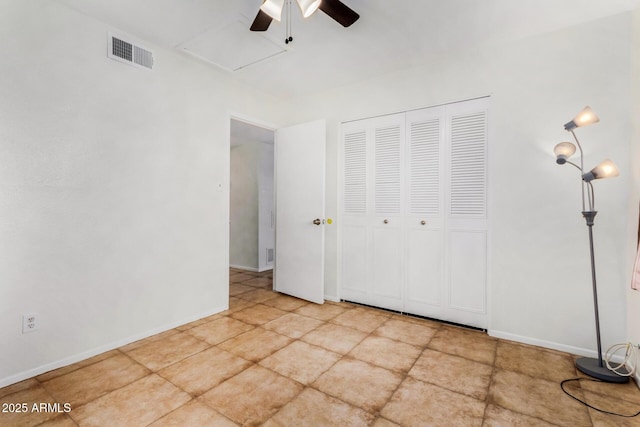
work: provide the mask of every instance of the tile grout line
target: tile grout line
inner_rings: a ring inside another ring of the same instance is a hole
[[[382,417],[382,412],[385,407],[389,404],[393,397],[401,386],[407,379],[409,376],[409,372],[411,371],[426,349],[428,349],[428,345],[432,340],[435,335],[440,329],[442,325],[439,325],[435,332],[431,337],[428,342],[425,343],[419,355],[414,361],[409,369],[405,372],[403,377],[394,390],[390,394],[384,405],[382,405],[380,410],[378,414],[378,418]],[[386,324],[391,318],[391,317],[383,323]]]
[[[487,413],[488,406],[492,403],[491,392],[491,387],[494,381],[494,377],[496,370],[496,366],[498,349],[499,341],[496,344],[494,352],[493,361],[491,368],[491,373],[489,382],[487,388],[487,393],[485,399],[485,405],[483,413],[482,422],[483,426],[485,424]],[[495,405],[498,406],[500,405]]]

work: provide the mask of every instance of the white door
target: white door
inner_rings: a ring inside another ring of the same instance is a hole
[[[448,164],[447,229],[445,279],[447,286],[447,304],[446,315],[448,320],[487,329],[488,318],[486,290],[487,284],[487,254],[488,246],[487,196],[488,98],[474,100],[453,104],[447,107],[449,134],[447,160]]]
[[[326,124],[324,119],[277,130],[275,140],[276,247],[274,278],[274,290],[320,304],[324,302],[324,219],[325,197],[325,158]]]
[[[403,261],[402,218],[403,212],[402,201],[404,197],[403,172],[405,129],[405,114],[395,114],[375,119],[371,134],[372,140],[372,215],[370,219],[372,257],[371,261],[370,296],[373,305],[400,311],[403,309]]]
[[[483,328],[488,327],[487,276],[487,252],[488,240],[487,199],[488,99],[484,98],[399,114],[349,122],[342,125],[342,145],[341,296],[347,300]]]
[[[343,127],[343,163],[342,238],[342,283],[341,296],[346,300],[401,311],[403,307],[403,255],[402,226],[403,172],[402,168],[405,125],[404,113],[346,123]]]
[[[445,290],[443,286],[444,234],[444,196],[443,187],[445,137],[444,114],[445,107],[441,106],[408,112],[406,119],[407,128],[406,189],[407,193],[406,204],[406,291],[405,312],[436,318],[446,318],[443,310]]]

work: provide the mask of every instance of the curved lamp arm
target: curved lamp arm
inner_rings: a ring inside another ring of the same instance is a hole
[[[580,165],[579,169],[582,176],[584,173],[584,169],[583,160],[584,156],[583,154],[583,150],[579,141],[573,129],[569,130],[573,137],[579,149],[580,153]],[[582,185],[582,208],[585,212],[585,183],[583,180]],[[589,202],[590,210],[593,210],[593,204],[591,198],[589,198]]]

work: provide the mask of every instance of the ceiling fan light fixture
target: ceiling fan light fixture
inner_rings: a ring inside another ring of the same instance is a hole
[[[311,15],[317,10],[321,3],[321,0],[297,0],[297,2],[300,8],[303,15],[303,17],[307,18]]]
[[[280,21],[284,3],[284,0],[266,0],[259,9],[261,10],[275,20]]]

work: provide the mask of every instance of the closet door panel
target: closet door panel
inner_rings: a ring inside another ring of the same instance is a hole
[[[406,297],[407,303],[407,311],[412,308],[411,313],[426,315],[425,312],[430,312],[442,304],[441,292],[443,255],[442,230],[434,230],[415,228],[408,231],[407,238],[406,273],[407,293]],[[428,305],[422,309],[422,305]]]
[[[447,320],[483,328],[487,328],[486,319],[486,232],[478,229],[478,231],[451,231],[449,235],[449,255],[448,259],[449,285]]]
[[[441,106],[407,113],[407,162],[407,210],[408,216],[430,221],[437,220],[441,222],[442,215],[443,197],[442,185],[444,180],[443,173],[444,166],[442,155],[444,150],[443,143],[444,137],[443,114],[444,110]]]
[[[449,272],[450,279],[449,306],[456,309],[480,313],[485,313],[486,259],[486,231],[451,231],[449,235]]]
[[[363,225],[345,224],[342,228],[343,241],[342,252],[342,286],[344,293],[345,299],[351,299],[355,296],[366,294],[367,284],[367,256],[368,250],[367,227]]]
[[[372,119],[372,128],[373,214],[370,218],[371,234],[370,300],[372,305],[395,310],[401,310],[403,306],[402,300],[404,280],[403,267],[403,247],[402,224],[404,189],[403,173],[405,126],[405,114],[399,114]]]
[[[399,117],[389,123],[387,118],[373,129],[374,175],[374,207],[375,215],[379,217],[388,217],[393,216],[397,217],[401,215],[402,183],[402,154],[404,134],[403,127],[405,122]]]
[[[369,133],[365,123],[359,122],[352,122],[343,125],[342,148],[342,216],[340,220],[342,224],[341,231],[341,270],[342,298],[347,300],[358,301],[366,297],[368,285],[367,281],[368,257],[370,241],[367,224],[368,219],[369,191],[369,162],[368,155]]]
[[[448,320],[482,328],[488,328],[488,319],[486,293],[487,281],[487,199],[488,99],[480,99],[451,105],[447,107],[448,125],[448,170],[446,264],[447,310],[445,315]]]
[[[366,218],[367,213],[367,182],[368,178],[367,155],[367,134],[366,130],[356,125],[352,124],[344,129],[343,144],[343,165],[342,169],[343,173],[342,179],[343,185],[342,206],[343,212],[346,216]]]
[[[406,278],[406,296],[405,311],[416,314],[432,317],[441,317],[443,304],[443,270],[444,252],[443,229],[444,193],[442,189],[444,178],[444,107],[432,107],[407,113],[406,124],[406,167],[406,186],[407,190],[406,205],[406,254],[405,258]]]
[[[399,228],[395,227],[373,226],[373,248],[371,284],[372,297],[383,307],[393,309],[402,309],[402,258],[399,254],[403,253],[401,234]]]
[[[452,219],[486,219],[487,157],[487,114],[485,110],[475,111],[458,111],[452,107],[450,118],[449,165],[449,214]],[[461,106],[469,108],[468,104]]]

